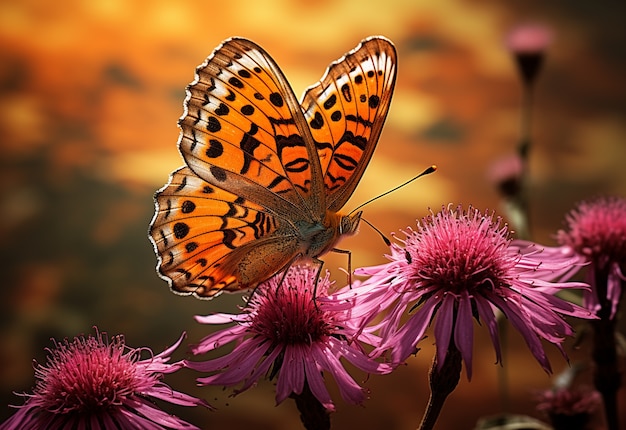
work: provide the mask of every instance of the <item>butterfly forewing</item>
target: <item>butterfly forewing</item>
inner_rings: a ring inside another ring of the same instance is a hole
[[[335,211],[341,209],[353,192],[362,176],[372,156],[382,129],[389,107],[396,77],[396,52],[392,43],[382,37],[368,38],[345,56],[332,64],[320,82],[306,91],[303,97],[302,106],[316,144],[321,162],[325,185],[328,210]]]
[[[187,165],[171,174],[170,180],[156,195],[156,212],[150,227],[150,236],[159,258],[158,270],[175,291],[210,298],[222,292],[252,288],[287,267],[300,257],[317,258],[334,247],[343,235],[355,233],[359,215],[348,218],[337,213],[353,192],[373,153],[388,109],[395,80],[395,49],[385,38],[370,38],[330,66],[320,82],[306,91],[300,105],[280,68],[263,49],[249,40],[234,38],[226,41],[196,70],[196,79],[188,86],[184,113],[179,122],[181,133],[179,148]]]
[[[195,173],[207,181],[237,194],[262,201],[273,210],[282,215],[293,216],[293,212],[301,212],[301,217],[312,221],[321,219],[319,208],[324,202],[312,202],[312,195],[323,195],[321,181],[317,179],[318,190],[311,190],[312,167],[319,170],[310,160],[318,159],[306,141],[310,141],[310,134],[292,90],[278,67],[265,51],[252,42],[242,39],[231,39],[218,48],[206,62],[197,69],[197,80],[188,87],[186,113],[180,121],[182,132],[180,147],[186,162]]]

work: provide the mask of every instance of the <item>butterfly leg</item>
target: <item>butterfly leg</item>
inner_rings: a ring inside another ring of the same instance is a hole
[[[320,259],[314,257],[311,261],[317,268],[315,275],[315,279],[313,291],[313,299],[315,307],[317,308],[317,304],[316,300],[317,294],[317,288],[319,281],[324,262]],[[285,265],[281,272],[278,273],[274,276],[278,276],[280,274],[281,278],[279,283],[277,284],[276,295],[278,294],[278,288],[281,288],[291,267],[296,263],[296,261],[302,258],[302,255],[299,254],[292,258],[289,263]]]
[[[336,248],[332,248],[331,251],[334,252],[343,254],[347,254],[348,260],[348,284],[351,289],[352,285],[352,278],[351,257],[351,251],[349,250],[345,250]]]
[[[317,289],[322,269],[324,264],[323,260],[317,258],[313,258],[313,262],[318,268],[316,272],[313,293],[313,300],[316,310],[319,310],[317,306]]]
[[[274,276],[281,276],[281,278],[277,285],[277,288],[275,294],[278,295],[278,289],[281,288],[284,282],[289,271],[296,261],[302,258],[302,254],[298,253],[285,264]]]
[[[293,258],[280,270],[272,276],[275,277],[280,276],[280,280],[277,284],[277,287],[274,293],[277,298],[278,294],[278,291],[282,286],[286,278],[288,272],[293,265],[297,259],[302,256],[298,255]],[[257,290],[263,283],[268,281],[263,281],[265,282],[258,283],[253,289],[247,301],[250,302]]]
[[[249,295],[245,300],[246,304],[250,303],[252,299],[261,285],[261,282],[254,287]]]
[[[289,271],[293,265],[296,259],[297,258],[294,258],[285,266],[282,272],[281,278],[279,284],[278,282],[276,290],[274,295],[278,296],[278,292],[279,288],[282,288],[284,282],[287,275]]]

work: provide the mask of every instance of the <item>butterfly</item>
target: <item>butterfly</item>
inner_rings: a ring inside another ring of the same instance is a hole
[[[175,292],[209,299],[225,291],[234,292],[253,288],[301,259],[308,259],[323,264],[318,257],[332,250],[342,237],[356,233],[362,213],[343,215],[338,212],[352,195],[373,154],[389,109],[396,78],[396,52],[393,44],[384,37],[371,37],[330,65],[320,81],[306,90],[299,103],[284,74],[269,54],[254,42],[243,38],[225,40],[196,70],[195,80],[187,87],[183,114],[178,123],[181,130],[178,146],[186,165],[171,173],[168,183],[155,194],[155,212],[149,232],[158,260],[157,270]]]

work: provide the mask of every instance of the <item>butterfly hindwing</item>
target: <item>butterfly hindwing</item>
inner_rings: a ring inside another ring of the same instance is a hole
[[[262,207],[208,183],[193,173],[189,168],[185,167],[174,172],[166,186],[157,193],[157,211],[153,220],[150,233],[160,256],[159,272],[171,280],[173,289],[182,292],[191,292],[206,296],[205,290],[214,294],[237,283],[236,275],[237,269],[232,261],[232,253],[252,242],[271,235],[278,227],[278,220],[270,214]]]
[[[302,101],[302,108],[316,142],[324,176],[325,191],[328,209],[334,211],[340,210],[352,194],[372,156],[381,132],[390,104],[396,77],[396,51],[392,43],[383,37],[373,37],[365,40],[356,48],[332,64],[320,82],[306,91]]]

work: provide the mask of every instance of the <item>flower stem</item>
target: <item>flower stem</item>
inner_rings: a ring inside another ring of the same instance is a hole
[[[304,426],[308,430],[330,430],[330,415],[326,409],[313,394],[310,389],[307,381],[306,380],[301,394],[292,394],[291,396],[295,401],[300,414],[300,418]]]
[[[430,389],[431,391],[428,406],[418,430],[433,430],[446,399],[454,390],[459,382],[462,364],[462,359],[460,353],[452,341],[450,343],[444,362],[440,369],[438,369],[436,354],[429,374]]]
[[[498,388],[502,411],[509,411],[510,405],[510,399],[509,380],[508,367],[502,366],[503,365],[497,367]],[[507,362],[506,360],[508,356],[508,333],[509,329],[508,322],[504,316],[497,319],[498,331],[500,333],[500,337],[502,360],[503,362]]]
[[[616,345],[616,318],[611,318],[611,300],[607,298],[608,275],[609,267],[602,269],[597,269],[595,276],[596,291],[601,307],[597,314],[599,319],[590,321],[594,334],[592,356],[595,365],[594,384],[603,399],[606,423],[609,430],[618,430],[619,424],[617,406],[617,392],[621,385],[621,374],[618,368]]]
[[[529,167],[529,155],[531,147],[532,101],[533,90],[532,83],[524,82],[522,92],[521,122],[520,127],[520,139],[517,150],[522,164],[522,171],[520,180],[521,184],[518,195],[514,199],[513,203],[518,213],[519,225],[515,225],[518,237],[522,239],[530,240],[530,221],[528,197]]]

